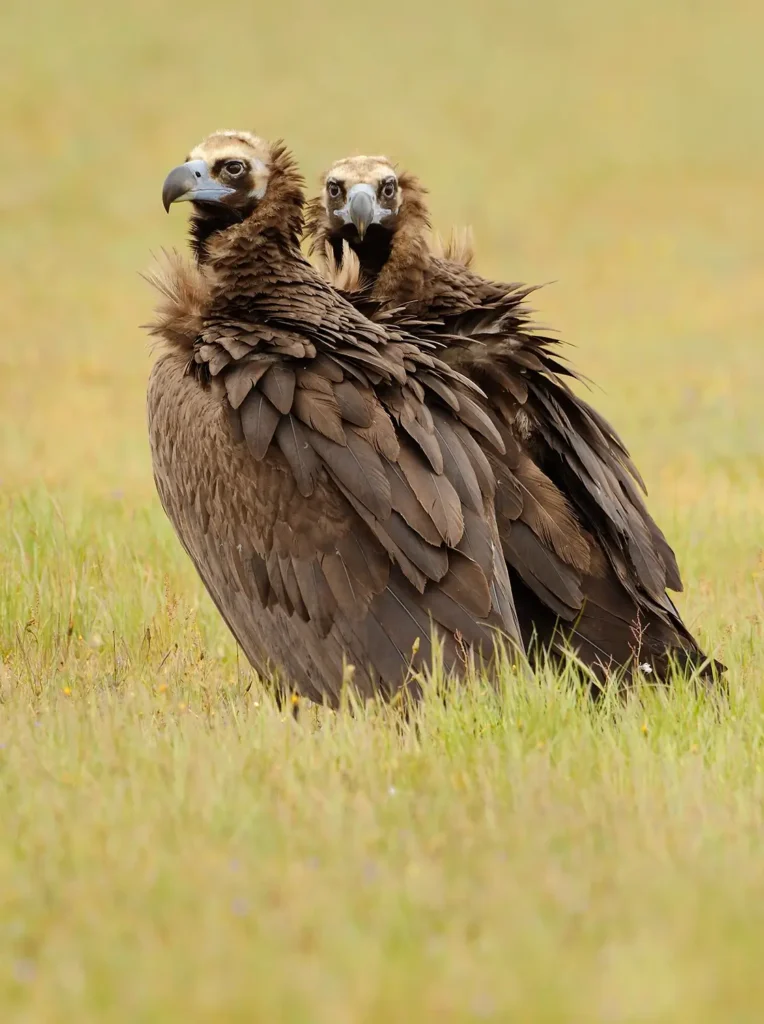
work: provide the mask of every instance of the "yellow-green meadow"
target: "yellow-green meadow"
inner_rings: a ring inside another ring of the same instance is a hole
[[[7,1],[0,14],[0,120],[4,133],[0,204],[0,1017],[3,1022],[463,1022],[752,1022],[762,1020],[764,905],[764,648],[764,171],[763,6],[748,0],[722,5],[687,0],[418,2],[357,5],[303,0],[109,4]],[[479,682],[445,702],[431,695],[407,722],[387,708],[282,713],[241,657],[162,513],[151,478],[144,394],[152,356],[145,331],[154,296],[139,275],[162,246],[184,245],[184,210],[165,216],[160,197],[164,174],[213,128],[245,128],[292,145],[312,190],[329,162],[350,152],[386,152],[428,184],[436,228],[472,225],[481,271],[510,281],[552,282],[533,297],[539,320],[576,346],[568,355],[595,384],[589,399],[616,424],[648,483],[650,508],[676,550],[686,586],[677,601],[689,626],[728,669],[729,700],[706,699],[687,684],[593,707],[567,679],[508,673],[501,697]]]

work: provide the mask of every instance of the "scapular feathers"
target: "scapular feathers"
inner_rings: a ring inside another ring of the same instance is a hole
[[[496,482],[496,516],[523,637],[528,648],[545,656],[573,653],[603,679],[613,668],[630,674],[638,670],[667,679],[672,665],[693,669],[710,678],[721,666],[707,659],[684,624],[665,589],[681,590],[682,585],[674,554],[644,505],[642,479],[614,429],[566,383],[579,378],[560,353],[560,342],[534,330],[525,301],[534,288],[490,281],[473,272],[471,243],[441,255],[429,240],[430,223],[424,187],[409,173],[398,174],[386,157],[339,160],[325,176],[322,195],[310,203],[307,230],[312,250],[320,255],[326,275],[337,282],[349,255],[357,269],[347,298],[360,303],[374,301],[419,321],[414,333],[446,344],[440,358],[481,388],[488,398],[487,411],[504,442],[504,452],[485,451]],[[361,237],[354,224],[352,204],[346,198],[354,188],[374,195],[372,218]]]
[[[166,346],[152,371],[148,396],[149,428],[155,479],[164,508],[212,598],[252,664],[263,674],[274,668],[308,697],[336,705],[348,677],[363,695],[419,692],[420,670],[433,661],[433,636],[438,638],[446,671],[461,672],[472,655],[491,660],[496,635],[503,635],[520,652],[522,644],[494,511],[495,473],[490,457],[504,452],[504,442],[477,387],[440,359],[436,342],[415,337],[383,312],[375,322],[347,302],[323,280],[298,249],[303,197],[301,182],[287,149],[238,132],[211,135],[166,179],[164,204],[188,200],[194,204],[191,231],[195,265],[171,255],[153,279],[161,296],[152,331]]]

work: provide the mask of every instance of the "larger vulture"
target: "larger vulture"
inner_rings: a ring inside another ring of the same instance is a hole
[[[437,350],[400,329],[369,320],[328,285],[301,252],[303,183],[287,150],[243,132],[217,132],[201,143],[164,181],[163,205],[190,200],[192,264],[175,255],[154,281],[162,293],[153,332],[165,340],[164,351],[152,369],[148,393],[148,416],[155,481],[165,510],[218,609],[253,665],[264,673],[276,667],[307,697],[337,705],[349,662],[354,666],[354,682],[363,695],[395,693],[403,684],[417,691],[412,671],[432,660],[432,624],[441,641],[446,670],[460,670],[471,649],[489,658],[497,632],[522,647],[494,512],[495,479],[486,451],[504,452],[504,442],[483,407],[481,391],[439,360]]]
[[[311,203],[307,226],[313,250],[324,260],[329,277],[351,257],[367,287],[358,293],[394,307],[405,302],[407,314],[437,320],[425,327],[429,336],[440,331],[448,346],[441,358],[482,388],[491,402],[488,410],[504,441],[505,453],[486,452],[497,481],[496,512],[523,638],[529,650],[558,653],[571,649],[601,677],[613,666],[633,671],[637,666],[666,678],[671,663],[700,669],[705,676],[721,666],[708,662],[665,591],[682,587],[674,554],[646,508],[639,489],[645,487],[625,447],[610,424],[570,389],[565,379],[577,376],[557,350],[558,342],[533,330],[523,299],[534,289],[487,280],[470,270],[469,259],[445,259],[431,252],[425,191],[413,175],[398,172],[386,157],[362,157],[338,160],[324,177],[322,195]]]

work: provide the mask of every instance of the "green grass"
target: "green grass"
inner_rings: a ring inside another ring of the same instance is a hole
[[[678,0],[402,3],[363,7],[329,2],[124,4],[9,0],[0,13],[0,92],[6,145],[0,199],[0,866],[0,1019],[4,1021],[293,1021],[297,1024],[409,1021],[692,1022],[759,1021],[764,997],[760,956],[764,911],[763,509],[764,137],[761,132],[763,9],[752,0],[719,5]],[[165,520],[153,491],[143,416],[149,349],[136,325],[147,320],[152,297],[138,276],[153,249],[182,241],[183,216],[164,218],[159,195],[164,175],[209,129],[246,127],[291,142],[311,184],[331,160],[350,151],[386,151],[427,181],[438,226],[472,223],[482,269],[503,278],[558,282],[538,295],[539,316],[576,344],[575,363],[598,383],[593,399],[624,435],[649,483],[650,505],[677,551],[687,585],[680,609],[707,647],[729,665],[729,702],[701,699],[686,685],[592,708],[566,679],[507,677],[501,701],[478,684],[444,703],[432,694],[407,725],[385,708],[282,716],[242,662]]]

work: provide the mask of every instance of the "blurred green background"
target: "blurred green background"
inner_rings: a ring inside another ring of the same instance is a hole
[[[764,431],[762,427],[764,288],[764,74],[761,61],[764,11],[756,0],[737,0],[724,6],[704,0],[605,0],[470,3],[390,1],[380,6],[289,0],[278,4],[188,1],[107,5],[81,0],[33,5],[13,0],[0,13],[0,72],[5,138],[0,208],[0,438],[6,495],[42,482],[63,501],[119,494],[156,512],[143,411],[150,348],[138,325],[148,319],[153,298],[139,274],[161,246],[183,243],[185,216],[165,217],[159,197],[164,176],[204,134],[218,127],[242,127],[290,141],[312,190],[328,162],[349,152],[382,151],[419,174],[430,188],[436,227],[472,224],[481,270],[504,279],[554,283],[535,297],[540,319],[576,345],[575,363],[596,382],[594,402],[615,421],[649,482],[651,506],[668,532],[697,596],[705,588],[722,618],[754,595],[750,584],[760,565]],[[708,618],[704,600],[692,616]]]
[[[0,1013],[1,1021],[284,1020],[299,1022],[522,1020],[708,1022],[761,1020],[764,606],[764,130],[764,4],[759,0],[610,0],[313,2],[5,0],[0,9],[0,710]],[[514,688],[500,709],[472,694],[466,707],[435,701],[411,730],[383,716],[285,719],[250,678],[159,506],[152,482],[144,412],[151,350],[139,325],[150,317],[153,294],[139,276],[159,247],[183,243],[186,210],[165,217],[159,197],[164,176],[208,132],[223,126],[289,140],[312,188],[329,162],[351,152],[386,152],[429,184],[436,227],[472,224],[481,270],[504,279],[555,283],[535,295],[539,319],[578,347],[569,354],[596,383],[593,399],[626,439],[650,487],[650,505],[677,552],[687,586],[679,607],[703,643],[729,666],[730,703],[719,711],[684,688],[597,718],[556,680]]]
[[[536,298],[541,317],[578,346],[577,362],[604,390],[596,402],[613,417],[655,485],[674,487],[678,473],[693,500],[702,496],[709,473],[737,481],[760,470],[764,439],[758,407],[764,372],[761,348],[764,301],[764,162],[762,42],[764,13],[757,0],[711,3],[706,0],[603,0],[475,3],[390,1],[374,5],[288,0],[278,3],[209,2],[100,4],[87,0],[6,2],[0,15],[0,73],[4,138],[0,211],[1,405],[4,480],[22,484],[41,478],[53,486],[150,492],[142,397],[149,359],[138,325],[147,319],[152,297],[138,276],[153,249],[182,240],[184,217],[165,218],[159,197],[163,176],[208,130],[243,126],[267,137],[284,136],[295,150],[311,188],[329,161],[348,152],[382,151],[419,173],[431,189],[436,225],[472,224],[482,270],[508,279],[557,282]]]

